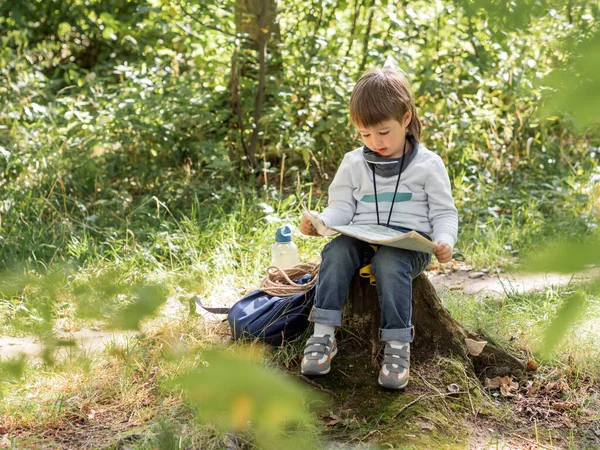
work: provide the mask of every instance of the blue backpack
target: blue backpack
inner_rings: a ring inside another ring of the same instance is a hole
[[[220,314],[227,314],[234,339],[241,339],[246,338],[257,339],[274,346],[280,346],[283,342],[288,341],[302,334],[309,326],[308,317],[313,304],[316,285],[313,285],[307,292],[285,297],[274,296],[258,290],[253,291],[246,295],[230,308],[209,308],[203,307],[198,297],[194,298],[197,307],[199,306],[210,312]],[[305,284],[311,281],[313,277],[310,273],[304,275],[295,281],[296,284]]]

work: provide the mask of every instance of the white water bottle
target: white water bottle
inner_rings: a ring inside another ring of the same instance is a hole
[[[294,242],[292,240],[292,229],[287,225],[277,228],[275,243],[272,247],[272,265],[283,269],[291,267],[299,264],[298,249]]]

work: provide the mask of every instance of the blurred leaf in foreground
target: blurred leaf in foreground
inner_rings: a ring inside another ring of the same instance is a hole
[[[311,415],[307,410],[307,395],[300,385],[278,373],[261,365],[247,348],[242,353],[232,354],[215,351],[205,352],[205,367],[186,374],[175,381],[176,385],[182,387],[189,400],[197,406],[198,419],[202,422],[211,422],[225,432],[242,433],[250,432],[258,448],[269,449],[320,448]]]
[[[167,295],[167,290],[159,286],[145,285],[147,286],[139,286],[132,288],[133,301],[120,311],[113,325],[118,328],[126,330],[138,330],[140,322],[145,318],[154,316],[160,306],[166,301]]]
[[[119,275],[116,271],[110,270],[105,270],[93,278],[75,286],[72,293],[76,296],[74,303],[77,309],[77,316],[81,318],[90,319],[103,319],[112,314],[119,309],[124,300],[130,293],[131,288],[130,284],[121,280]]]
[[[15,379],[21,377],[25,367],[26,355],[21,355],[21,356],[0,361],[0,379],[4,379],[9,378]]]
[[[600,69],[600,31],[591,37],[576,45],[572,44],[571,52],[573,55],[565,66],[552,72],[545,77],[543,84],[551,89],[551,93],[547,96],[547,100],[542,108],[542,115],[546,117],[556,114],[560,115],[567,111],[571,114],[577,127],[581,129],[593,123],[600,123]]]
[[[597,238],[589,237],[581,242],[575,243],[560,243],[541,250],[529,259],[524,266],[524,271],[531,272],[544,272],[575,273],[583,271],[594,265],[600,264],[600,242]],[[542,353],[547,355],[553,350],[563,337],[569,328],[585,311],[585,297],[583,293],[577,292],[565,298],[563,304],[552,321],[546,329],[542,346]],[[593,280],[592,289],[600,292],[599,280]]]
[[[539,250],[524,264],[524,272],[544,272],[573,273],[585,270],[591,265],[600,264],[600,240],[593,238],[588,238],[587,240],[577,243],[564,243],[552,245],[544,249]]]
[[[455,0],[455,3],[464,10],[468,17],[478,17],[482,15],[490,21],[488,29],[492,30],[497,34],[507,34],[507,32],[525,28],[530,24],[532,18],[540,16],[549,9],[554,0],[521,0],[514,2],[509,2],[501,0]]]
[[[543,355],[549,355],[556,346],[561,340],[572,324],[582,315],[585,310],[585,298],[583,293],[578,292],[571,295],[565,299],[563,304],[550,324],[545,331],[542,349]]]

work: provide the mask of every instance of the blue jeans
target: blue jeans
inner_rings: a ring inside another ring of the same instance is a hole
[[[385,246],[380,246],[376,253],[368,243],[351,237],[340,235],[328,243],[323,250],[314,306],[310,316],[312,322],[335,326],[341,326],[342,310],[350,283],[357,269],[371,262],[373,272],[376,278],[376,285],[381,311],[381,322],[380,337],[382,341],[394,341],[413,342],[413,327],[411,323],[412,311],[412,280],[427,268],[431,259],[431,254]],[[390,228],[405,232],[410,230],[390,225]]]

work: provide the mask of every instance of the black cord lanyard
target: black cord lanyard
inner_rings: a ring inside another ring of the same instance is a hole
[[[393,209],[402,172],[404,167],[404,163],[406,154],[406,150],[408,138],[408,134],[405,138],[404,148],[400,163],[400,168],[391,205],[386,226],[387,228],[390,222]],[[377,193],[376,182],[375,164],[372,162],[373,181],[375,200],[376,211],[377,217],[377,224],[380,225],[380,221],[379,214]]]

